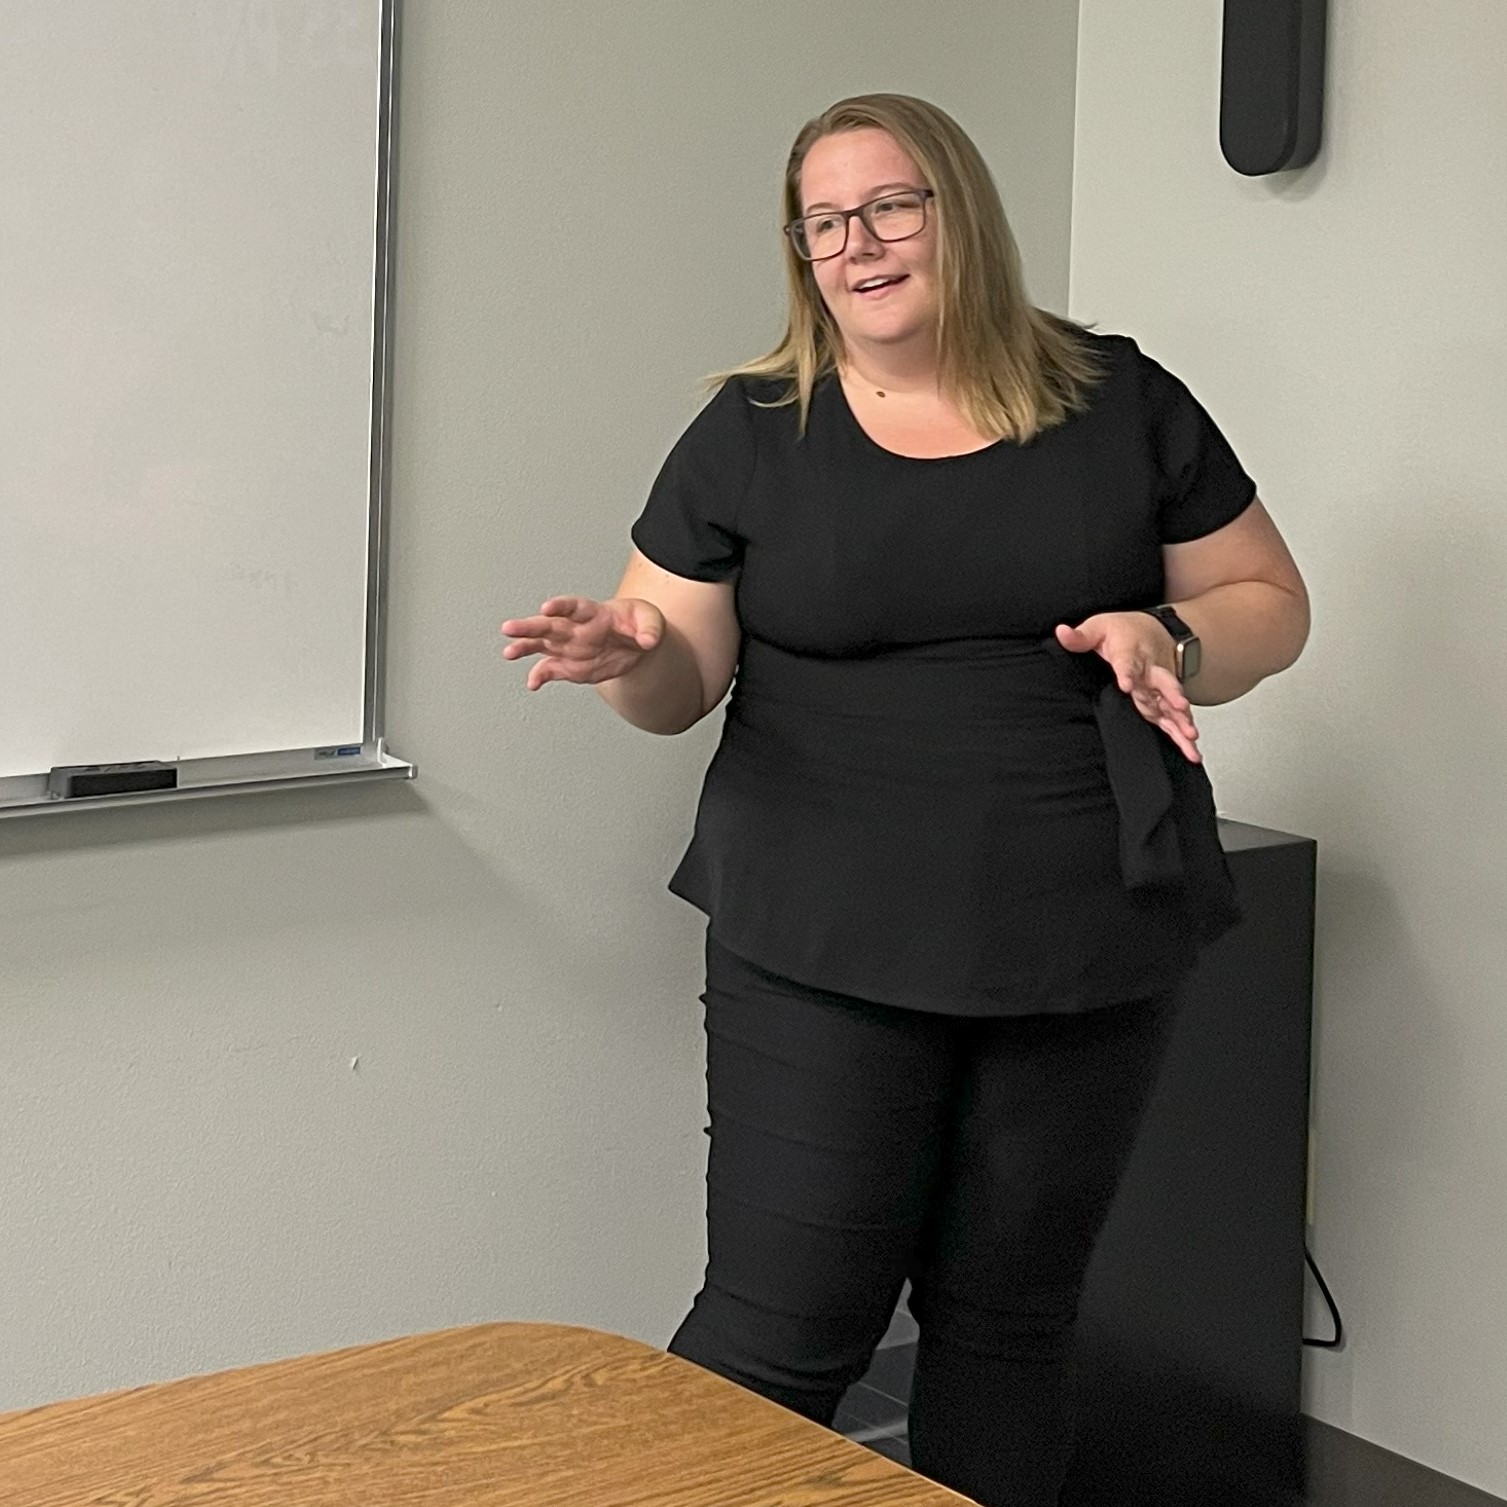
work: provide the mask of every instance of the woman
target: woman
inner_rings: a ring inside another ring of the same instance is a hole
[[[1235,915],[1192,706],[1230,700],[1295,660],[1307,636],[1307,596],[1288,552],[1228,445],[1186,388],[1124,338],[1093,335],[1029,305],[996,189],[974,145],[943,111],[901,95],[844,100],[802,129],[784,187],[790,323],[777,350],[729,376],[671,453],[633,530],[634,553],[612,600],[554,597],[533,617],[505,622],[506,657],[538,656],[526,683],[590,682],[622,717],[655,733],[682,732],[732,694],[689,849],[670,887],[708,913],[706,1010],[710,1129],[707,1279],[670,1349],[824,1423],[866,1367],[907,1276],[920,1332],[909,1426],[915,1467],[991,1507],[1055,1503],[1070,1453],[1066,1359],[1084,1273],[1160,1062],[1180,979]]]

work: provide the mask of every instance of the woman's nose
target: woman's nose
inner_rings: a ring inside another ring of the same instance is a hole
[[[861,217],[855,214],[849,222],[847,249],[850,256],[864,256],[871,255],[882,249],[884,243],[874,236]]]

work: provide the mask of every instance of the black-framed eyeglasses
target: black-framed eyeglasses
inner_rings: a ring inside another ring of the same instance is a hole
[[[892,191],[849,210],[827,210],[796,218],[784,227],[798,255],[808,261],[826,260],[841,254],[847,246],[851,218],[858,217],[872,236],[883,242],[897,242],[916,236],[926,227],[926,202],[936,196],[930,188]]]

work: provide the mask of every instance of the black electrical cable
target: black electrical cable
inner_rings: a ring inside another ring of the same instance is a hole
[[[1308,1249],[1305,1241],[1304,1250],[1305,1260],[1315,1279],[1327,1304],[1333,1322],[1334,1332],[1333,1337],[1328,1339],[1303,1336],[1302,1345],[1325,1349],[1338,1349],[1342,1347],[1343,1339],[1343,1328],[1338,1308],[1321,1272]]]

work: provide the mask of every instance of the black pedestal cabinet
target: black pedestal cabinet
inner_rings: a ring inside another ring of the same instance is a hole
[[[1222,821],[1222,838],[1246,910],[1243,922],[1207,952],[1190,985],[1163,1076],[1090,1271],[1080,1319],[1080,1411],[1078,1456],[1062,1507],[1281,1507],[1302,1497],[1300,1406],[1316,844],[1308,838]]]

